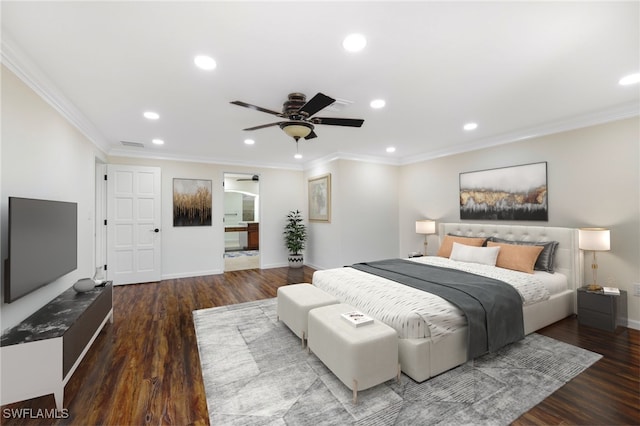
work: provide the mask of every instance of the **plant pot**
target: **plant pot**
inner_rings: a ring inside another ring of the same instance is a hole
[[[288,257],[289,267],[292,268],[300,268],[302,267],[304,263],[303,256],[302,254],[289,254]]]

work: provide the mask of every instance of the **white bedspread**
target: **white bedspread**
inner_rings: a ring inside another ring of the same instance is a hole
[[[457,307],[438,296],[380,277],[351,268],[346,267],[334,269],[316,271],[313,276],[313,284],[339,299],[343,303],[347,303],[394,328],[398,332],[399,338],[423,338],[430,337],[434,342],[446,335],[466,325],[466,317]],[[428,256],[409,260],[430,265],[459,269],[507,282],[516,288],[523,300],[523,305],[536,303],[549,298],[549,292],[539,278],[535,275],[484,265],[453,261],[446,258]]]

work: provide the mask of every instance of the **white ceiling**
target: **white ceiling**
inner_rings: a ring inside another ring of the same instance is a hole
[[[640,2],[216,2],[94,2],[35,2],[1,1],[2,60],[109,154],[182,159],[231,164],[303,169],[316,161],[339,157],[402,164],[640,114],[640,86],[619,86],[619,78],[640,71]],[[318,92],[353,103],[338,111],[324,110],[317,115],[365,119],[363,128],[316,125],[317,139],[299,142],[304,159],[294,160],[295,143],[276,126],[247,133],[240,129],[280,120],[275,116],[229,104],[238,100],[279,111],[289,92],[303,92],[310,98]],[[344,36],[356,32],[366,35],[367,47],[359,53],[348,53],[341,47]],[[209,73],[195,67],[192,60],[196,54],[211,55],[217,62],[217,68]],[[386,108],[373,111],[368,103],[375,98],[386,99]],[[141,116],[147,110],[157,111],[162,118],[152,122]],[[123,148],[121,141],[143,142],[144,148]],[[466,132],[461,127],[470,120],[479,123],[476,131]],[[160,148],[150,143],[154,137],[166,142]],[[249,136],[257,142],[251,147],[242,142]],[[384,151],[389,145],[398,149],[391,155]]]

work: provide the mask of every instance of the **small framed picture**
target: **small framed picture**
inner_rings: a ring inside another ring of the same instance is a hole
[[[331,174],[330,173],[308,179],[309,218],[309,221],[316,222],[325,222],[329,223],[331,219]]]

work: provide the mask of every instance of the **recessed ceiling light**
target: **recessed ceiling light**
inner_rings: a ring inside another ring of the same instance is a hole
[[[203,55],[199,55],[194,58],[194,61],[195,65],[204,70],[210,71],[211,70],[215,69],[217,65],[215,60],[212,58],[208,56]]]
[[[302,154],[298,153],[297,152],[294,156],[295,159],[301,159],[303,158]]]
[[[386,102],[382,99],[376,99],[370,102],[370,104],[371,108],[378,109],[383,108],[386,104]]]
[[[153,139],[152,142],[153,144],[158,145],[163,145],[164,143],[164,141],[160,139]]]
[[[365,37],[361,34],[349,34],[343,41],[343,48],[350,52],[357,52],[362,50],[366,46],[367,42]]]
[[[471,122],[464,125],[464,130],[469,131],[474,130],[478,127],[477,123],[475,123]]]
[[[155,112],[149,111],[143,113],[144,117],[151,120],[155,120],[159,119],[159,114]]]
[[[256,143],[255,142],[253,139],[246,139],[245,138],[244,143],[248,145],[252,145]]]
[[[626,76],[618,81],[620,85],[628,85],[635,84],[640,82],[640,73],[637,73]]]
[[[394,153],[396,150],[396,148],[392,146],[388,147],[386,149],[387,154],[388,153]]]

